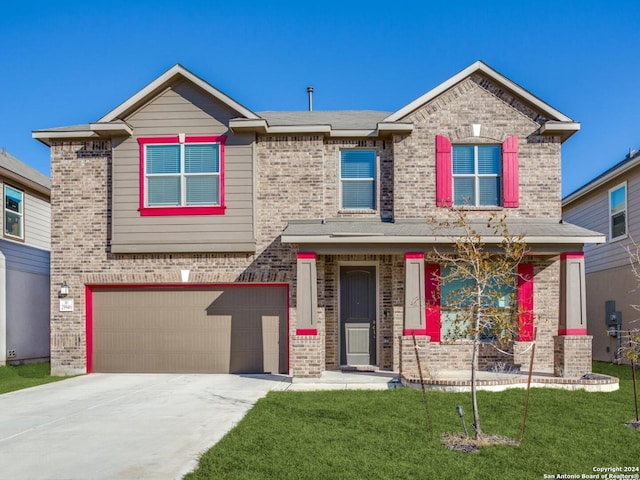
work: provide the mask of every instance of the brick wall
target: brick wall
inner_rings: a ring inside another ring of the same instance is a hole
[[[567,378],[578,378],[592,371],[592,336],[584,335],[586,336],[558,336],[554,337],[554,366],[556,376],[561,376]]]
[[[408,136],[396,136],[393,143],[395,164],[394,181],[394,211],[396,219],[408,218],[445,217],[447,209],[436,208],[435,136],[439,134],[447,136],[453,143],[502,143],[508,136],[519,135],[519,147],[520,208],[502,210],[506,215],[517,217],[561,218],[560,141],[558,137],[543,137],[537,134],[540,125],[534,120],[543,120],[528,106],[510,96],[482,76],[474,75],[449,90],[410,115],[405,119],[414,123],[414,132]],[[470,209],[468,218],[487,218],[487,212]],[[472,137],[472,124],[482,125],[480,137]],[[497,92],[501,97],[493,96]]]

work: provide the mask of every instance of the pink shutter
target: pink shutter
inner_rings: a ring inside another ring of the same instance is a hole
[[[519,264],[518,269],[517,296],[518,298],[518,341],[533,341],[534,298],[533,286],[534,280],[534,270],[532,264]]]
[[[449,139],[438,134],[436,137],[436,207],[452,207],[452,147]]]
[[[426,333],[430,338],[430,342],[441,342],[441,310],[440,283],[440,265],[436,264],[425,264],[425,283]]]
[[[502,146],[502,153],[503,157],[502,164],[503,186],[503,206],[506,208],[517,208],[519,205],[519,179],[518,156],[518,136],[511,136],[506,139]]]

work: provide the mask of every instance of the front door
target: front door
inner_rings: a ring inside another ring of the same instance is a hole
[[[340,359],[341,365],[376,365],[375,335],[376,323],[376,266],[343,266],[340,270],[340,324],[341,332]]]

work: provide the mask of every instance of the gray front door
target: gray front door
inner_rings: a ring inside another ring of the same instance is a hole
[[[340,322],[341,330],[340,361],[342,365],[376,365],[375,335],[376,321],[376,268],[372,266],[345,266],[340,268]]]

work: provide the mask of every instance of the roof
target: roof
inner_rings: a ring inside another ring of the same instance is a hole
[[[377,128],[377,124],[389,116],[390,112],[386,112],[366,110],[345,110],[343,111],[292,111],[288,112],[268,111],[256,113],[261,117],[266,120],[269,125],[278,126],[307,125],[313,125],[324,124],[329,125],[334,129],[373,129]]]
[[[233,131],[273,134],[319,134],[334,137],[373,137],[396,134],[410,134],[413,130],[413,123],[404,120],[408,115],[447,90],[475,73],[480,73],[505,90],[522,99],[540,112],[546,120],[540,127],[540,133],[560,136],[563,142],[579,129],[581,125],[563,114],[479,60],[394,113],[365,110],[278,112],[266,111],[256,114],[214,87],[179,64],[174,66],[94,123],[79,126],[36,130],[32,136],[47,145],[54,138],[86,138],[117,135],[132,135],[132,129],[123,121],[130,113],[178,80],[185,80],[191,82],[216,99],[238,113],[238,117],[230,120],[229,125]]]
[[[563,207],[575,201],[604,184],[618,177],[636,166],[640,163],[640,151],[631,151],[624,159],[574,191],[563,198],[562,203]]]
[[[14,157],[3,149],[0,149],[0,170],[4,175],[21,184],[29,186],[34,189],[49,196],[51,184],[49,177]]]
[[[465,235],[465,231],[460,227],[446,227],[434,224],[426,219],[389,222],[376,220],[342,219],[327,219],[329,220],[290,221],[282,235],[282,243],[325,245],[376,245],[418,245],[451,244],[454,238]],[[522,235],[524,242],[532,247],[539,245],[556,245],[548,251],[559,249],[561,245],[579,247],[586,243],[604,243],[606,239],[603,234],[561,221],[549,219],[518,219],[505,220],[510,235],[517,236]],[[471,227],[481,235],[482,241],[488,244],[499,244],[504,237],[498,234],[484,221],[470,221]]]
[[[530,103],[544,113],[551,120],[563,122],[573,122],[573,120],[515,83],[487,65],[483,61],[478,60],[452,77],[447,80],[387,117],[385,121],[396,121],[405,117],[445,91],[476,72],[480,72],[495,82],[499,83]]]

